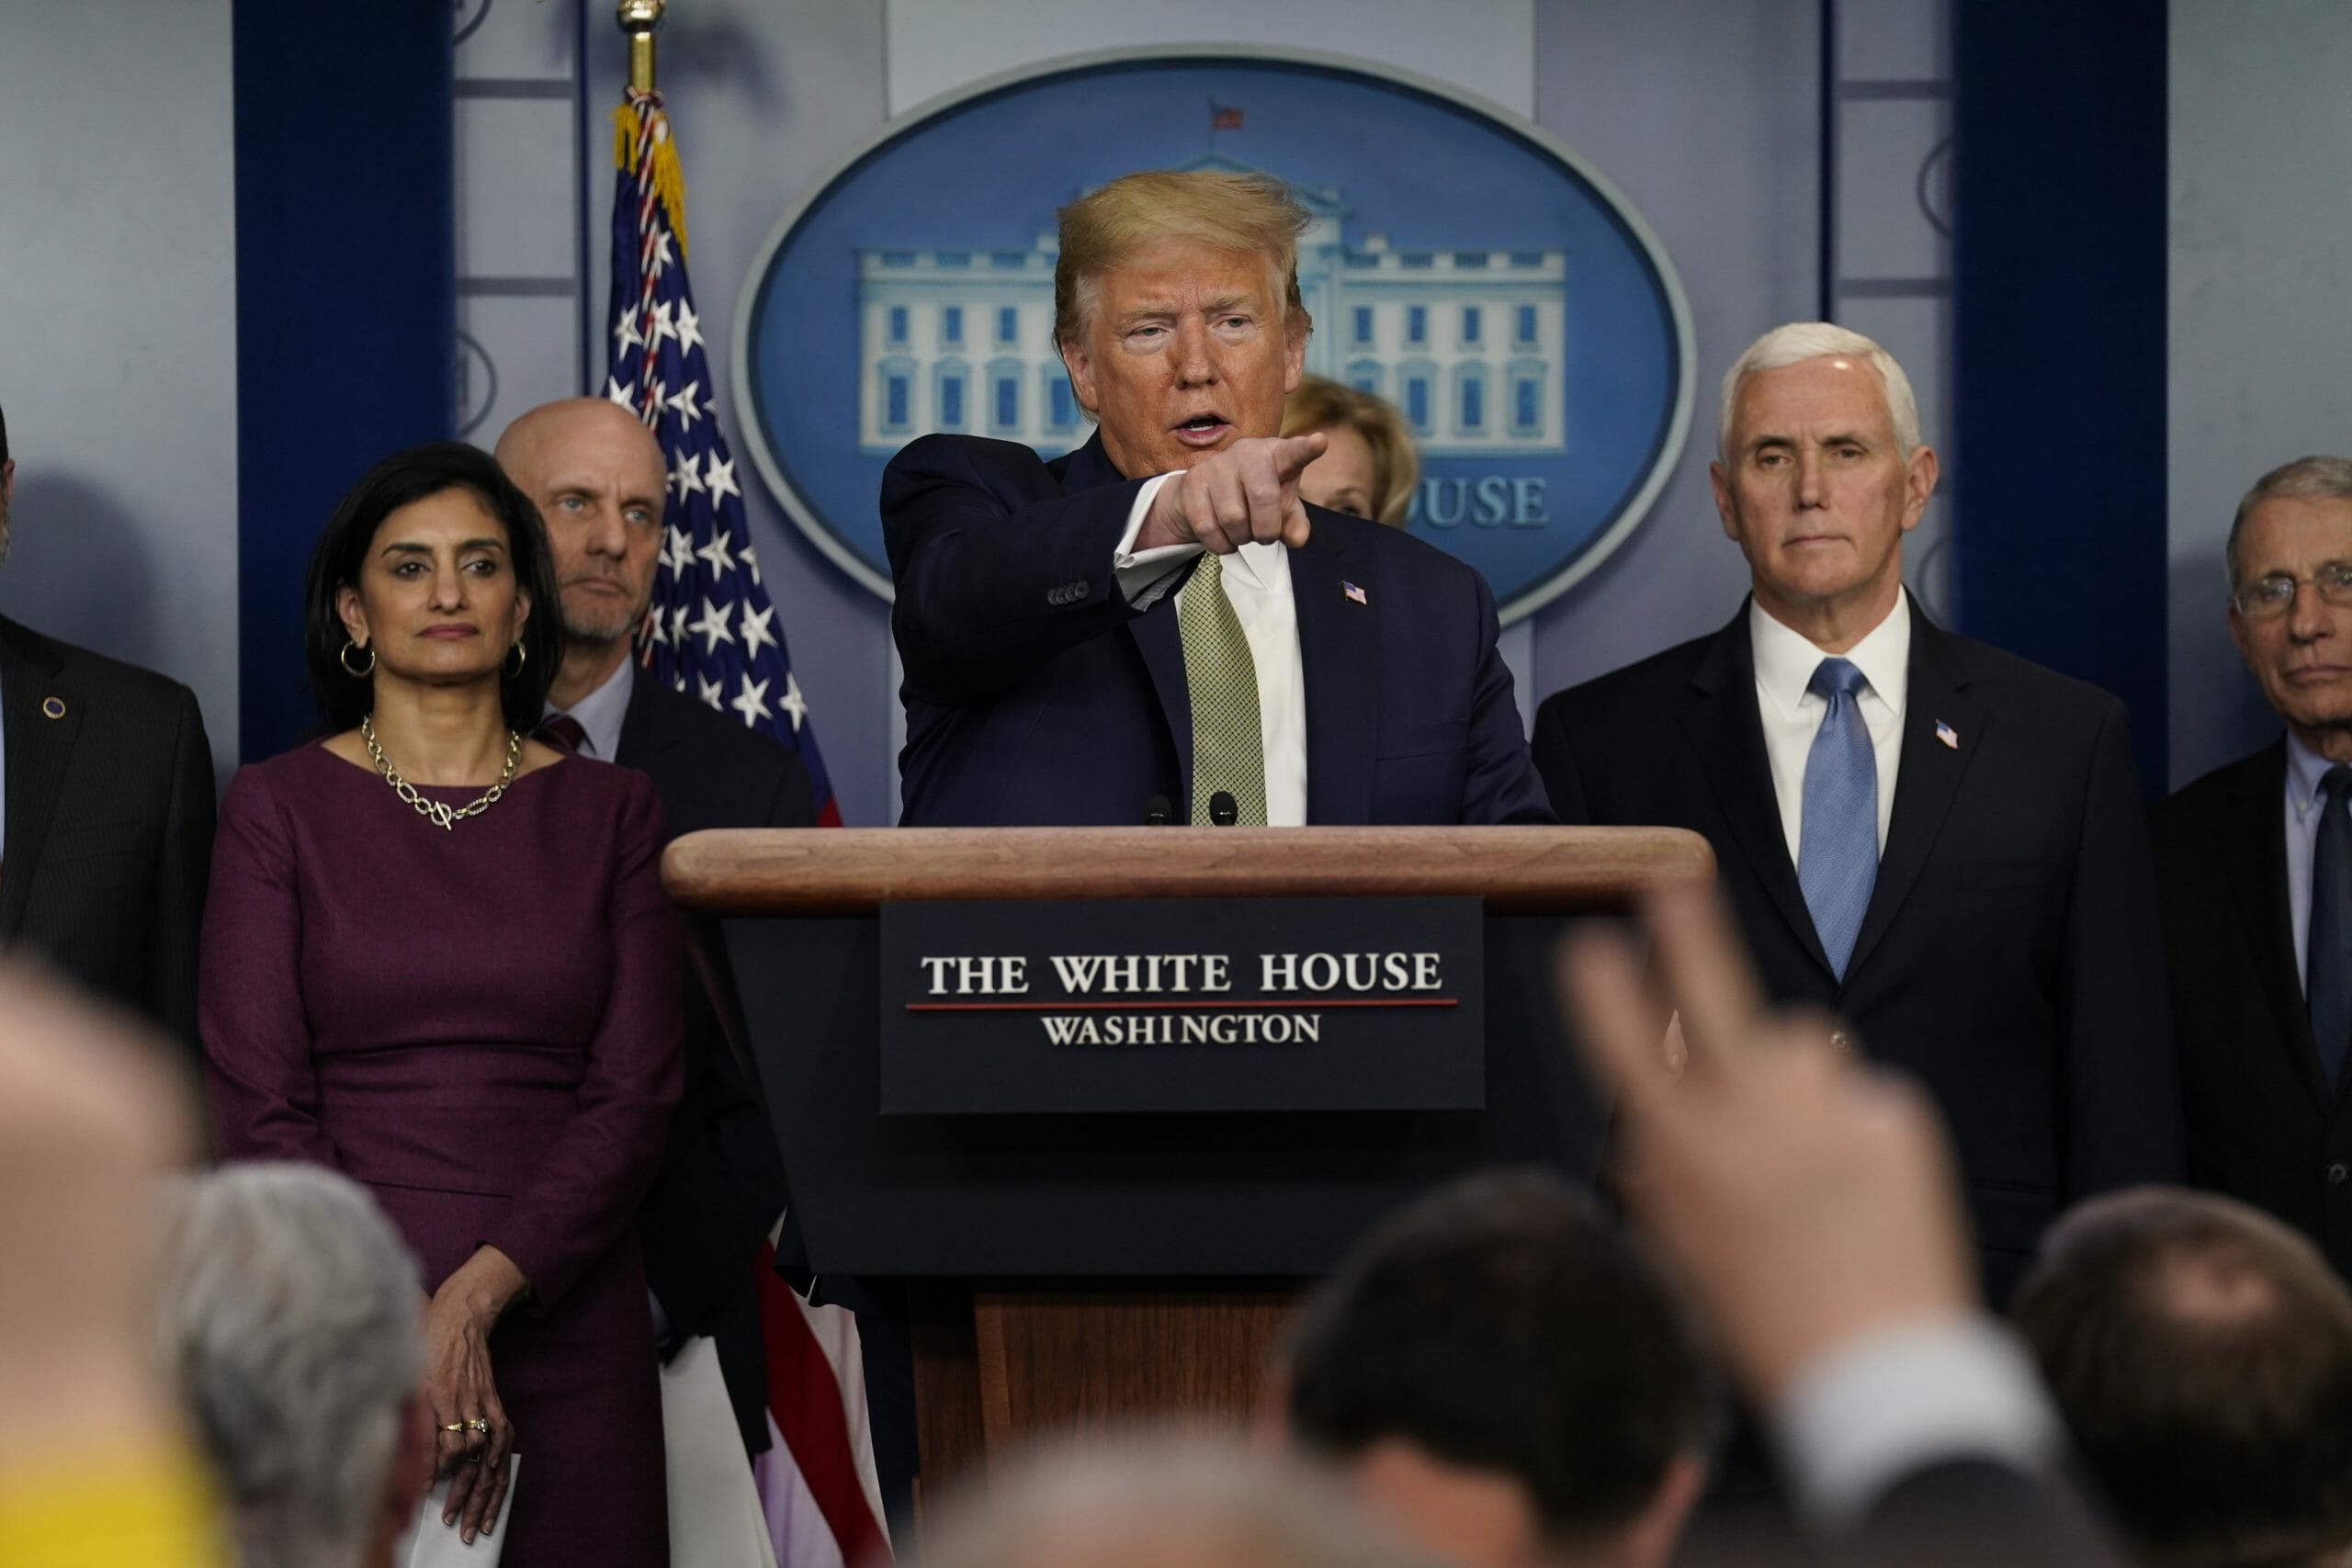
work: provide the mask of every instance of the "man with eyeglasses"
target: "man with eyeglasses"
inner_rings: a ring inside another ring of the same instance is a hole
[[[2227,541],[2228,623],[2240,653],[2285,725],[2285,735],[2253,755],[2203,776],[2160,805],[2153,818],[2158,879],[2188,1113],[2189,1179],[2264,1208],[2311,1235],[2339,1273],[2352,1278],[2352,1111],[2346,1111],[2352,1038],[2352,458],[2308,456],[2267,473],[2239,503]]]

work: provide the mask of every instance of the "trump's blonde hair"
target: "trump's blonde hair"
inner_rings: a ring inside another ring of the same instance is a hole
[[[1263,255],[1283,283],[1283,321],[1286,333],[1302,337],[1312,328],[1296,279],[1296,243],[1312,219],[1280,179],[1262,173],[1161,171],[1135,172],[1112,181],[1058,210],[1060,249],[1055,275],[1057,344],[1075,344],[1092,314],[1100,276],[1148,248],[1170,242],[1190,242],[1219,251]]]

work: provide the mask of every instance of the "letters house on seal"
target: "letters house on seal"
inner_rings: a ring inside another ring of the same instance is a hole
[[[1351,248],[1341,228],[1347,210],[1336,186],[1294,186],[1314,220],[1300,242],[1297,267],[1303,299],[1314,321],[1306,368],[1388,399],[1406,413],[1427,457],[1546,457],[1565,451],[1559,349],[1564,340],[1566,252],[1392,247],[1387,236],[1373,233]],[[1046,231],[1027,251],[868,249],[858,252],[861,451],[887,457],[925,433],[967,433],[1023,443],[1051,457],[1082,443],[1088,434],[1052,342],[1053,279],[1058,241]],[[1213,153],[1185,165],[1190,170],[1254,172],[1250,165]]]
[[[1406,1004],[1442,990],[1442,964],[1437,952],[1261,953],[1242,960],[1255,966],[1256,996],[1235,998],[1235,959],[1225,953],[1049,954],[1052,995],[1040,996],[1026,955],[925,956],[919,959],[924,993],[936,1006],[958,999],[978,1005],[1016,1005],[1032,997],[1046,1040],[1056,1046],[1309,1044],[1321,1042],[1325,1008]]]

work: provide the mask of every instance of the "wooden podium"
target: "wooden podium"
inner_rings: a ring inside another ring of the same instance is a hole
[[[729,953],[810,1266],[818,1274],[905,1282],[924,1492],[1029,1431],[1115,1420],[1239,1417],[1256,1399],[1268,1356],[1300,1288],[1329,1269],[1370,1222],[1427,1185],[1478,1165],[1538,1163],[1589,1178],[1606,1119],[1577,1067],[1554,1000],[1549,958],[1562,926],[1577,916],[1619,910],[1645,885],[1713,874],[1713,853],[1696,834],[1652,829],[1173,829],[745,830],[692,833],[666,852],[664,882],[679,904],[727,919]],[[1485,1110],[885,1117],[878,1087],[878,909],[890,902],[1379,897],[1473,896],[1484,901]]]

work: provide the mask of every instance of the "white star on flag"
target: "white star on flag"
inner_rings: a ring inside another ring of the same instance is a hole
[[[675,338],[677,334],[673,320],[673,307],[669,301],[664,300],[657,303],[653,308],[651,322],[654,344]]]
[[[673,606],[671,613],[671,642],[673,647],[683,649],[685,645],[691,606],[684,602]]]
[[[775,611],[772,604],[756,612],[746,607],[738,619],[746,661],[755,660],[762,645],[781,648],[781,643],[769,627]]]
[[[672,486],[682,502],[687,494],[702,491],[705,486],[698,471],[700,457],[690,452],[682,454],[671,475]]]
[[[674,577],[682,576],[690,568],[692,558],[692,540],[686,530],[672,525],[666,531],[665,546],[662,564],[668,568]]]
[[[786,689],[778,700],[778,707],[789,716],[796,734],[800,729],[808,713],[808,705],[794,675],[787,670],[786,673]]]
[[[651,269],[655,277],[659,277],[675,261],[671,252],[672,237],[667,229],[657,230],[651,263]]]
[[[628,313],[623,312],[615,327],[615,334],[617,341],[617,352],[625,353],[631,347],[641,345],[643,341],[637,329],[634,317]]]
[[[707,597],[703,602],[704,611],[702,617],[692,624],[688,629],[703,637],[706,642],[705,654],[713,652],[719,641],[734,642],[734,635],[729,627],[728,612]]]
[[[765,681],[753,682],[747,674],[742,678],[738,696],[729,704],[742,717],[746,727],[755,726],[760,720],[773,716],[764,696],[769,682]]]
[[[729,535],[726,529],[718,529],[710,542],[696,550],[695,554],[709,566],[714,582],[723,582],[727,572],[735,563],[729,548]]]
[[[704,345],[704,340],[699,332],[698,317],[693,308],[691,300],[682,299],[679,303],[676,314],[676,329],[682,352],[690,352]]]
[[[628,390],[615,378],[608,377],[608,384],[605,395],[607,400],[617,406],[634,411],[634,401]]]
[[[702,413],[693,401],[698,384],[691,380],[680,391],[666,400],[666,406],[676,412],[685,426],[690,427]]]
[[[706,478],[714,507],[725,496],[732,494],[740,497],[741,493],[734,476],[734,463],[731,457],[723,458],[714,454],[711,458]]]
[[[723,689],[720,681],[697,676],[696,682],[698,698],[707,706],[717,710],[724,705]]]
[[[754,584],[763,585],[758,560],[752,548],[748,541],[738,554],[738,561]]]

